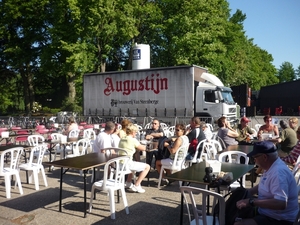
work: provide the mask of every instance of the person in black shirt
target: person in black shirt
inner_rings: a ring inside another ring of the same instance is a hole
[[[195,152],[196,149],[195,145],[197,146],[198,143],[206,139],[205,135],[201,127],[201,122],[199,117],[192,117],[190,121],[190,128],[186,133],[186,134],[189,139],[190,144],[188,152],[190,156],[193,156]],[[200,154],[201,151],[198,152],[198,156],[199,158]]]

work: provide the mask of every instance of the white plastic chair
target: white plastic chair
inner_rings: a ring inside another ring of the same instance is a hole
[[[227,151],[222,153],[221,153],[218,158],[218,159],[220,162],[224,162],[240,164],[241,162],[241,158],[244,158],[245,162],[244,164],[248,164],[249,162],[249,158],[246,153],[238,151]],[[236,189],[236,188],[241,186],[241,184],[237,181],[236,181],[230,185],[229,188],[230,189]],[[245,174],[242,178],[242,186],[245,187]]]
[[[175,130],[175,126],[170,126],[168,129],[169,132],[171,136],[174,136]]]
[[[103,154],[110,155],[115,154],[119,156],[128,155],[127,151],[126,150],[122,148],[113,147],[110,147],[102,149]],[[132,173],[127,167],[126,170],[125,174],[127,174]],[[92,183],[94,178],[94,173],[92,173],[91,180]],[[134,173],[134,180],[135,178],[135,171]],[[110,178],[112,175],[112,173],[110,173]],[[112,170],[111,172],[113,172]]]
[[[208,141],[206,140],[206,138],[205,140],[200,141],[197,146],[196,149],[195,153],[192,159],[188,160],[190,159],[185,159],[185,162],[186,166],[190,166],[194,163],[198,163],[203,161],[202,155],[203,149],[203,143]],[[197,157],[199,153],[200,150],[201,152],[201,153],[199,157],[198,159]]]
[[[17,182],[20,194],[23,195],[23,191],[20,178],[19,171],[17,167],[22,150],[23,152],[23,147],[16,147],[1,152],[0,159],[0,177],[4,177],[5,180],[6,198],[11,198],[11,178],[14,174]],[[6,159],[10,159],[9,163],[6,167],[5,162]]]
[[[27,139],[28,142],[30,146],[37,146],[43,144],[45,140],[44,136],[37,134],[39,135],[29,135]],[[49,158],[50,151],[49,153],[48,148],[44,154],[44,156],[48,159],[46,160],[50,161],[50,156]],[[37,154],[39,153],[34,153],[36,154],[35,157],[39,156]]]
[[[63,157],[63,150],[60,146],[60,143],[58,143],[53,146],[54,152],[54,160],[55,160],[57,155],[59,154],[60,155],[60,159],[64,158]],[[53,141],[60,142],[61,138],[64,135],[60,133],[51,133],[50,136],[51,136],[51,140]]]
[[[87,138],[91,140],[95,140],[96,139],[96,135],[94,130],[89,128],[90,129],[85,129],[83,132],[83,138]]]
[[[205,224],[210,225],[214,224],[213,222],[215,213],[214,211],[216,208],[216,203],[220,204],[219,205],[218,210],[218,215],[216,215],[215,220],[215,225],[225,225],[225,200],[222,195],[215,192],[200,188],[188,186],[181,186],[180,189],[181,193],[184,197],[184,201],[186,204],[188,214],[190,223],[190,225],[196,225]],[[210,198],[210,202],[213,202],[212,210],[208,216],[207,211],[207,199]],[[195,195],[200,195],[197,199],[201,202],[197,203],[196,204]],[[192,219],[191,210],[193,214],[193,221]]]
[[[300,173],[299,168],[300,170],[300,162],[297,162],[293,168],[292,172],[295,178],[295,179],[298,187],[300,184]]]
[[[255,124],[254,126],[256,131],[258,132],[260,128],[262,125],[263,124]]]
[[[78,129],[73,129],[75,130],[71,130],[68,135],[68,139],[70,140],[74,140],[78,139],[80,132],[80,130]],[[74,143],[72,143],[69,145],[65,146],[64,151],[65,151],[64,153],[66,157],[68,153],[73,151],[73,148],[76,143],[75,141]]]
[[[70,158],[75,157],[86,154],[87,150],[88,147],[90,142],[89,143],[89,139],[85,138],[83,139],[81,139],[76,142],[73,148],[73,154],[70,154],[66,155],[66,158]]]
[[[158,185],[159,190],[160,188],[161,182],[163,174],[166,169],[171,171],[171,173],[173,173],[181,170],[183,166],[182,167],[183,160],[184,162],[187,154],[188,148],[190,146],[186,145],[188,146],[183,146],[179,148],[175,154],[174,160],[173,160],[172,164],[168,165],[162,165],[159,178]],[[183,158],[182,160],[178,160],[178,155],[181,154],[182,154]]]
[[[48,185],[47,180],[45,174],[44,167],[42,163],[43,161],[43,157],[45,153],[47,150],[47,146],[46,144],[43,144],[36,146],[31,150],[30,155],[29,161],[26,163],[20,164],[18,168],[20,170],[28,171],[30,172],[29,177],[29,183],[32,183],[32,175],[34,180],[35,186],[35,190],[39,190],[39,182],[38,173],[41,171],[44,182],[45,187],[49,186]]]
[[[213,128],[212,124],[208,123],[204,124],[213,132],[214,128]]]
[[[256,129],[252,128],[250,128],[253,132],[252,137],[257,137],[257,133]]]
[[[37,146],[41,144],[45,141],[45,138],[41,135],[29,135],[27,138],[27,140],[30,146]]]
[[[122,156],[110,160],[105,164],[104,171],[104,176],[103,180],[98,181],[92,184],[91,195],[89,209],[90,214],[92,210],[92,206],[94,195],[94,193],[96,189],[102,191],[104,191],[108,193],[110,203],[110,207],[111,219],[115,219],[115,205],[114,192],[118,190],[121,190],[121,194],[122,196],[126,214],[129,214],[129,210],[126,196],[124,180],[126,167],[130,159],[130,156]],[[114,177],[109,179],[108,175],[110,171],[110,167],[112,163],[114,166]]]

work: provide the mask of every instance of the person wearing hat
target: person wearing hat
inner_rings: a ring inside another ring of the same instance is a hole
[[[243,219],[234,223],[234,225],[292,225],[298,213],[298,191],[295,179],[292,173],[285,164],[278,156],[276,147],[271,141],[263,141],[261,142],[254,143],[253,151],[247,154],[248,157],[253,157],[255,164],[262,168],[264,171],[258,185],[252,188],[248,189],[248,196],[258,195],[258,198],[249,198],[240,200],[236,202],[236,208],[241,209],[247,207],[257,207],[257,212],[253,218]]]
[[[254,135],[254,131],[248,126],[249,121],[250,122],[252,121],[247,118],[248,117],[242,117],[240,121],[240,124],[238,124],[237,129],[237,131],[239,135],[236,139],[239,143],[240,145],[243,144],[249,144],[248,141],[248,140],[253,133]]]

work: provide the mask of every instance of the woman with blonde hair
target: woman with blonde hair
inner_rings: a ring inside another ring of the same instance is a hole
[[[132,174],[129,174],[127,178],[126,185],[127,188],[131,188],[132,191],[140,193],[144,193],[145,191],[140,185],[142,181],[147,175],[150,169],[149,165],[145,163],[134,161],[133,160],[133,156],[136,151],[143,151],[147,150],[145,145],[141,145],[140,143],[135,137],[138,131],[138,127],[131,123],[127,125],[126,132],[126,136],[122,138],[121,139],[119,143],[119,148],[122,148],[126,150],[129,156],[131,156],[131,160],[129,164],[129,169],[132,171],[136,171],[140,172],[139,176],[134,185],[132,183]]]

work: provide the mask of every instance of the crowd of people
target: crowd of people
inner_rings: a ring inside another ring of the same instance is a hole
[[[253,218],[243,219],[234,223],[237,225],[245,225],[292,224],[298,212],[298,191],[296,182],[290,169],[295,165],[300,154],[300,127],[298,127],[298,119],[295,117],[290,118],[287,122],[282,120],[279,123],[280,128],[274,124],[270,115],[266,115],[264,119],[265,124],[260,127],[257,133],[257,141],[253,144],[251,140],[255,134],[255,130],[248,126],[251,121],[246,117],[241,118],[240,122],[236,127],[232,127],[225,117],[220,117],[217,122],[219,128],[215,135],[225,143],[225,147],[236,145],[245,145],[254,144],[253,151],[248,154],[253,160],[257,167],[253,174],[255,179],[261,174],[259,184],[249,190],[249,198],[238,201],[235,205],[239,208],[250,207],[254,207],[258,210]],[[180,152],[183,146],[188,146],[188,154],[194,154],[196,145],[204,140],[209,141],[213,136],[211,129],[197,117],[191,118],[189,126],[182,124],[175,124],[175,132],[173,137],[166,137],[158,119],[154,119],[151,123],[151,128],[144,130],[145,134],[145,139],[152,142],[153,146],[159,150],[154,152],[156,161],[155,168],[159,174],[163,165],[171,165],[174,163],[181,163],[186,157]],[[102,153],[102,149],[112,147],[118,147],[126,150],[131,159],[129,166],[130,170],[139,172],[138,178],[133,182],[133,174],[128,174],[126,182],[126,188],[138,193],[144,193],[145,189],[142,188],[141,183],[148,173],[150,169],[150,165],[140,161],[140,152],[146,150],[146,145],[142,144],[136,137],[139,130],[137,126],[125,118],[121,123],[122,128],[118,130],[115,123],[110,121],[106,122],[104,130],[98,134],[94,144],[93,151]],[[67,131],[78,125],[72,120],[71,120]],[[174,162],[174,156],[178,150],[178,162]],[[171,171],[165,171],[166,175]],[[256,193],[258,197],[253,197]]]

